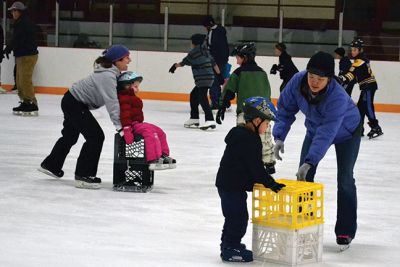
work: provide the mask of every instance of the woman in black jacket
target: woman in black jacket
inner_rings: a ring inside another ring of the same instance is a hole
[[[280,73],[280,77],[283,81],[280,87],[280,91],[281,93],[288,82],[293,76],[295,73],[299,72],[297,68],[294,64],[292,60],[290,55],[286,52],[286,45],[283,43],[277,43],[275,46],[275,55],[279,56],[279,64],[274,64],[270,70],[270,74],[276,74],[278,70]]]

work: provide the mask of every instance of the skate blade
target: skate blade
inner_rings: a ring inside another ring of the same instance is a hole
[[[190,124],[192,125],[185,124],[184,127],[187,128],[195,129],[199,128],[199,124]]]
[[[383,131],[382,133],[371,135],[373,136],[369,136],[368,135],[369,139],[373,139],[378,137],[382,135],[383,135]]]
[[[149,164],[149,170],[154,170],[152,171],[159,170],[165,170],[170,168],[169,165],[170,164],[158,164],[160,165],[154,164]]]
[[[76,188],[85,189],[100,189],[100,184],[98,183],[87,183],[83,181],[75,180],[75,186]]]
[[[36,169],[38,170],[38,171],[50,176],[55,178],[58,179],[62,178],[55,175],[49,171],[41,167],[40,167]]]
[[[203,126],[199,127],[199,129],[204,130],[212,129],[216,129],[216,125],[212,125],[208,126]]]
[[[175,169],[177,167],[176,163],[171,163],[173,164],[169,164],[169,169]]]
[[[349,249],[350,245],[351,244],[346,244],[348,245],[339,245],[339,249],[341,253],[342,252],[348,249]]]
[[[39,115],[38,112],[39,111],[34,111],[30,112],[21,112],[20,116],[27,117],[37,117]]]

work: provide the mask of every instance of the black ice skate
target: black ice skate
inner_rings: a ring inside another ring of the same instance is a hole
[[[100,188],[101,180],[100,178],[92,176],[81,176],[75,175],[75,187],[79,188],[88,189],[98,189]]]
[[[232,262],[249,262],[253,261],[253,255],[252,251],[246,249],[241,247],[239,248],[234,248],[226,247],[221,249],[221,255],[220,253],[221,258],[223,261]]]
[[[31,102],[20,102],[20,104],[18,107],[14,107],[13,109],[13,113],[14,115],[23,116],[38,116],[38,109],[37,105]]]
[[[346,235],[338,235],[336,241],[339,246],[341,252],[342,251],[347,250],[350,246],[351,241],[352,243],[352,238],[350,236]]]
[[[159,159],[152,161],[148,162],[149,164],[149,170],[163,170],[171,168],[170,167],[168,162],[164,163],[164,159],[163,158],[159,158]]]
[[[366,135],[370,138],[368,139],[372,139],[380,136],[384,134],[383,133],[382,130],[380,126],[376,126],[371,129],[371,131]]]
[[[163,164],[168,164],[169,168],[169,169],[173,169],[176,168],[176,160],[168,156],[164,155],[163,154],[161,158],[163,159]]]
[[[62,170],[57,171],[51,170],[46,166],[42,163],[38,169],[37,170],[43,173],[53,177],[55,178],[59,178],[63,177],[64,173]]]

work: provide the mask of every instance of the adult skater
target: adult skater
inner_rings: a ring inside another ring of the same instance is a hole
[[[283,79],[282,83],[280,87],[280,91],[281,93],[285,86],[288,82],[298,71],[297,67],[294,64],[292,60],[290,55],[287,53],[286,49],[286,45],[283,43],[277,43],[275,46],[275,53],[279,58],[279,64],[274,64],[269,73],[275,75],[279,70],[280,75],[280,79]]]
[[[101,179],[96,177],[99,160],[105,136],[99,124],[90,111],[90,110],[97,109],[105,105],[112,121],[118,131],[122,131],[120,120],[120,107],[116,91],[117,83],[117,78],[121,71],[127,70],[127,66],[131,61],[128,48],[121,45],[113,45],[104,51],[102,55],[95,60],[94,73],[83,79],[73,84],[72,86],[62,99],[61,103],[61,107],[64,114],[64,119],[62,132],[62,137],[58,139],[51,152],[41,164],[39,171],[57,178],[61,178],[64,174],[62,168],[65,160],[71,148],[77,141],[80,134],[84,136],[85,140],[78,158],[75,171],[75,186],[79,188],[100,189]]]
[[[305,116],[306,133],[303,143],[297,175],[298,180],[313,182],[318,164],[333,143],[335,147],[337,160],[337,219],[335,230],[338,244],[348,246],[355,236],[357,227],[357,195],[353,171],[359,150],[361,129],[359,112],[353,101],[334,78],[334,59],[329,53],[319,52],[312,56],[307,65],[307,70],[297,73],[289,82],[279,97],[277,119],[273,129],[273,134],[276,144],[274,149],[276,158],[282,160],[280,152],[284,153],[284,142],[298,111],[302,111]]]

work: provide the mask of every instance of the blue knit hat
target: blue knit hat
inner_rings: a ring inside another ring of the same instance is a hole
[[[112,45],[112,46],[103,51],[103,53],[102,53],[104,57],[114,63],[115,62],[123,58],[124,57],[129,55],[129,49],[126,47],[122,45]]]

